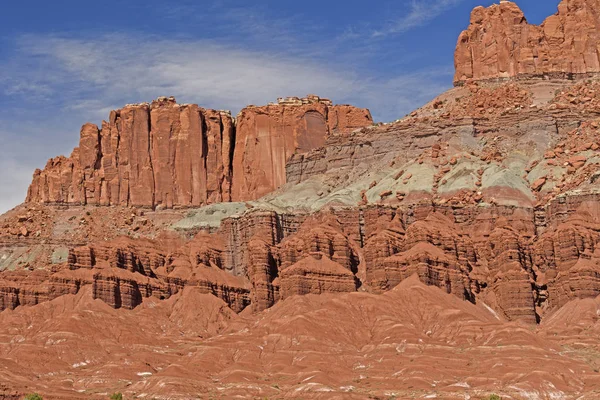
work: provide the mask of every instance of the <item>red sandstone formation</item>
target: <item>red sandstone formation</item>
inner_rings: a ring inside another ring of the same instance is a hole
[[[280,295],[282,300],[297,295],[313,294],[334,293],[352,292],[356,291],[357,282],[353,273],[320,253],[303,259],[294,264],[280,273]]]
[[[572,217],[561,223],[554,229],[544,233],[536,244],[533,254],[533,261],[543,278],[540,283],[547,287],[547,306],[556,308],[564,305],[575,298],[592,298],[600,295],[600,284],[598,266],[600,255],[597,250],[597,245],[600,241],[600,216],[596,202],[585,202]]]
[[[523,13],[515,3],[508,1],[502,1],[487,8],[477,6],[471,14],[470,25],[459,37],[455,55],[455,63],[456,71],[454,81],[458,84],[469,80],[496,79],[501,78],[554,76],[567,77],[572,75],[600,73],[600,60],[597,48],[600,43],[598,28],[600,21],[600,13],[597,0],[563,0],[558,7],[558,13],[549,17],[539,26],[529,24],[525,18]]]
[[[358,281],[355,275],[358,271],[359,259],[355,247],[344,233],[342,227],[334,216],[326,216],[324,221],[309,219],[303,223],[296,234],[282,241],[277,252],[279,256],[279,283],[281,300],[294,295],[351,292],[356,291]]]
[[[432,214],[424,220],[411,224],[404,233],[399,225],[394,229],[392,225],[380,233],[373,236],[367,243],[364,253],[369,254],[369,261],[366,278],[368,284],[378,291],[389,290],[405,279],[417,273],[422,281],[430,285],[437,286],[464,299],[472,298],[469,272],[476,260],[475,254],[472,244],[465,240],[466,236],[463,232],[456,232],[451,221],[440,215]],[[381,254],[379,248],[388,249],[385,253]],[[381,244],[382,239],[386,245]]]
[[[312,95],[304,99],[282,99],[279,104],[262,107],[249,107],[241,111],[236,123],[228,112],[203,109],[195,105],[178,105],[173,98],[160,98],[149,104],[128,105],[123,109],[111,112],[108,122],[104,121],[101,129],[90,123],[82,126],[80,144],[69,158],[59,157],[49,160],[45,169],[36,171],[26,201],[30,203],[49,203],[135,206],[169,208],[176,206],[200,206],[220,202],[252,200],[261,197],[286,183],[285,164],[293,154],[300,154],[323,145],[327,136],[347,133],[354,129],[372,125],[370,111],[349,106],[333,106],[330,101]]]
[[[530,26],[512,2],[475,10],[457,49],[457,83],[462,83],[397,122],[373,126],[368,111],[337,105],[316,97],[280,99],[279,104],[244,109],[235,122],[227,113],[179,104],[167,98],[113,112],[101,130],[88,123],[82,128],[80,145],[70,158],[59,157],[37,172],[26,203],[0,217],[0,367],[0,398],[20,398],[26,391],[45,390],[49,398],[78,398],[122,391],[129,397],[233,397],[372,398],[487,398],[493,391],[507,398],[595,398],[600,390],[598,347],[600,292],[600,97],[596,73],[597,1],[565,0],[541,27]],[[245,203],[227,204],[229,200],[259,199]]]
[[[69,252],[68,262],[56,271],[32,274],[6,274],[0,278],[0,309],[13,309],[21,305],[33,305],[67,294],[76,294],[84,285],[91,285],[93,298],[102,300],[114,308],[132,309],[141,304],[144,298],[153,297],[164,299],[186,287],[198,287],[202,293],[210,293],[225,301],[234,311],[239,312],[249,305],[249,291],[245,282],[241,279],[230,275],[222,270],[223,250],[220,243],[216,237],[199,234],[194,240],[184,246],[178,241],[170,244],[164,241],[134,240],[126,238],[75,248]],[[24,280],[28,282],[27,287],[20,283]]]
[[[171,208],[175,205],[198,206],[214,202],[230,200],[231,165],[230,155],[234,138],[232,118],[229,113],[202,109],[195,105],[178,105],[173,98],[160,98],[154,102],[127,106],[123,109],[111,112],[108,122],[104,120],[101,131],[93,124],[85,124],[81,131],[80,145],[69,158],[60,157],[50,160],[44,170],[35,172],[33,182],[28,193],[27,202],[136,206]]]

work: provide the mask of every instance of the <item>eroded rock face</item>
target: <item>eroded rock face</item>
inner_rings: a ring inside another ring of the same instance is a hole
[[[551,76],[568,77],[573,74],[592,74],[600,72],[600,61],[597,49],[600,42],[600,36],[597,28],[600,21],[600,3],[596,0],[563,0],[558,7],[558,13],[549,17],[539,26],[529,24],[518,6],[514,2],[502,1],[487,8],[476,7],[471,14],[470,26],[459,37],[455,55],[455,83],[462,83],[468,80],[479,80],[516,77],[521,76]]]
[[[373,121],[368,110],[360,109],[350,106],[331,106],[330,102],[315,97],[311,97],[299,104],[292,103],[288,105],[283,100],[280,104],[261,107],[248,107],[239,114],[236,121],[236,141],[233,165],[232,198],[238,200],[256,199],[271,192],[286,183],[286,165],[291,156],[303,154],[323,146],[328,136],[346,134],[355,129],[371,125]]]
[[[143,302],[144,298],[152,297],[165,299],[187,287],[196,287],[203,293],[209,293],[221,299],[235,311],[240,312],[250,304],[249,289],[246,282],[229,274],[221,269],[224,262],[222,244],[219,236],[209,236],[200,233],[193,240],[185,244],[178,240],[135,240],[128,238],[120,238],[112,241],[96,243],[71,249],[66,263],[53,271],[40,271],[30,274],[23,272],[4,274],[0,280],[0,309],[13,309],[21,305],[33,305],[68,294],[76,294],[84,286],[91,285],[93,298],[102,300],[113,308],[133,309]]]
[[[578,298],[586,298],[595,297],[600,294],[600,271],[598,267],[600,260],[600,254],[598,254],[598,245],[600,238],[599,214],[597,204],[593,202],[585,202],[577,208],[577,212],[571,217],[554,228],[544,233],[534,247],[533,260],[541,276],[540,282],[547,290],[547,306],[551,308],[561,307],[571,300]]]
[[[299,261],[281,272],[280,282],[281,300],[297,295],[333,293],[355,292],[357,288],[357,281],[353,273],[339,264],[322,254],[315,254]]]
[[[230,156],[233,139],[233,122],[229,113],[212,110],[205,110],[195,105],[178,105],[173,98],[160,98],[150,104],[129,105],[110,114],[108,122],[104,120],[101,131],[93,124],[85,124],[81,131],[80,145],[68,159],[61,157],[50,160],[44,171],[36,171],[26,201],[34,203],[58,203],[135,206],[150,207],[197,206],[219,201],[229,201],[231,173]]]
[[[494,303],[499,312],[511,320],[520,320],[535,324],[537,318],[535,304],[534,278],[535,274],[532,268],[531,255],[527,238],[514,229],[506,220],[500,219],[491,233],[484,248],[480,247],[480,255],[488,260],[489,276],[489,282]]]
[[[104,121],[101,129],[89,122],[81,128],[80,145],[69,158],[59,157],[49,160],[45,169],[36,171],[26,199],[28,203],[51,203],[134,206],[155,208],[194,207],[221,202],[252,200],[271,192],[286,182],[285,166],[290,157],[322,146],[329,135],[345,134],[354,129],[373,124],[369,111],[349,106],[333,106],[330,101],[311,96],[297,101],[283,101],[279,104],[262,107],[248,107],[242,111],[235,122],[229,112],[203,109],[195,105],[178,105],[173,98],[160,98],[150,103],[130,105],[110,113],[108,121]]]
[[[429,285],[437,286],[464,299],[472,299],[471,285],[469,273],[476,261],[475,251],[467,235],[455,227],[452,221],[439,214],[433,213],[423,220],[410,225],[405,232],[399,222],[392,224],[368,240],[365,252],[368,256],[370,262],[367,266],[366,282],[376,290],[381,291],[390,290],[401,282],[414,274],[418,274],[421,280]]]
[[[574,299],[592,297],[600,294],[597,244],[600,240],[598,196],[584,195],[562,203],[558,200],[547,207],[544,217],[528,208],[464,206],[420,203],[408,208],[381,205],[349,208],[330,208],[315,214],[279,214],[273,211],[251,210],[241,216],[226,218],[218,229],[211,232],[201,231],[191,240],[172,232],[157,239],[125,238],[94,242],[70,248],[64,263],[44,267],[47,258],[32,259],[33,272],[24,269],[0,272],[0,309],[13,309],[24,305],[31,306],[91,287],[91,295],[115,308],[134,309],[148,297],[166,299],[190,286],[216,296],[237,312],[251,306],[255,313],[270,308],[280,301],[297,295],[352,292],[359,290],[380,293],[392,290],[411,276],[466,301],[484,302],[504,318],[534,323],[544,315]],[[28,224],[26,214],[19,218]]]
[[[338,219],[333,215],[327,215],[320,218],[309,218],[300,227],[297,233],[282,241],[277,250],[279,262],[279,283],[281,300],[294,295],[352,292],[357,290],[359,282],[355,275],[358,271],[359,259],[357,248],[348,237]]]

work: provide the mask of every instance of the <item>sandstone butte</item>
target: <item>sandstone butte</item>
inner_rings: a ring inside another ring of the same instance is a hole
[[[336,106],[316,96],[282,99],[276,104],[246,108],[234,119],[228,112],[211,110],[165,98],[113,111],[103,126],[83,125],[79,147],[70,156],[51,159],[43,171],[36,171],[25,203],[0,217],[0,399],[21,399],[26,393],[39,392],[49,399],[105,398],[118,391],[127,398],[212,399],[388,399],[395,398],[490,399],[494,393],[505,399],[600,399],[600,114],[600,79],[597,54],[600,0],[562,0],[556,13],[539,26],[529,25],[516,4],[508,2],[475,9],[456,46],[456,86],[396,122],[373,124],[369,111],[350,106]]]
[[[242,110],[235,120],[228,111],[207,110],[194,105],[178,105],[174,98],[160,98],[150,103],[128,105],[111,113],[100,129],[90,122],[81,127],[80,144],[69,158],[59,157],[49,160],[45,169],[36,171],[26,202],[134,206],[170,208],[177,206],[199,206],[225,201],[242,201],[256,199],[278,188],[286,182],[285,163],[290,156],[303,153],[323,145],[327,136],[349,134],[352,130],[373,124],[369,111],[349,106],[333,106],[330,101],[316,96],[303,98],[280,99],[279,103],[261,107],[250,106]]]
[[[599,11],[596,0],[568,0],[560,3],[556,14],[549,17],[539,26],[529,24],[520,8],[514,2],[504,1],[487,8],[476,7],[471,14],[470,27],[459,36],[455,58],[456,73],[455,82],[460,83],[472,79],[479,80],[518,77],[570,77],[574,75],[592,75],[600,72],[600,56],[598,50],[600,43],[600,34],[598,30]]]

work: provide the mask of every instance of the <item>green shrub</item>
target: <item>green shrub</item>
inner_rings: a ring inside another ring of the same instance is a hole
[[[24,400],[43,400],[42,396],[37,393],[33,393],[26,396],[25,396]]]
[[[488,400],[501,400],[501,397],[499,395],[493,394],[491,395],[490,395]]]
[[[123,400],[123,396],[122,393],[118,392],[116,393],[115,393],[110,396],[110,400]]]

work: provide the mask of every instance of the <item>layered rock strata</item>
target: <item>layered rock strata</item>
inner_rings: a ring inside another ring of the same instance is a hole
[[[250,210],[242,216],[227,217],[214,233],[201,232],[189,241],[177,235],[156,240],[125,238],[95,242],[71,248],[64,263],[47,267],[44,257],[33,259],[24,270],[0,272],[0,309],[37,304],[68,294],[74,294],[91,284],[93,296],[116,308],[135,309],[146,297],[167,298],[187,287],[196,287],[219,298],[238,312],[250,306],[258,312],[294,295],[336,293],[363,290],[378,293],[391,290],[409,277],[417,275],[421,281],[467,301],[486,303],[507,319],[534,323],[547,313],[577,298],[592,297],[600,293],[600,281],[597,272],[600,212],[597,206],[598,195],[571,195],[565,203],[558,199],[542,209],[544,214],[527,207],[460,205],[419,202],[408,206],[381,205],[329,208],[316,214],[280,214],[272,211]]]
[[[33,305],[68,294],[76,294],[84,286],[91,285],[93,298],[102,300],[114,308],[132,309],[141,304],[144,298],[153,297],[165,299],[186,287],[198,287],[202,293],[209,293],[221,299],[238,313],[250,304],[250,292],[246,282],[227,273],[221,269],[223,249],[218,239],[200,234],[192,241],[180,247],[170,245],[164,241],[136,240],[121,238],[109,242],[97,243],[71,249],[66,263],[55,267],[50,271],[41,270],[31,274],[21,271],[12,273],[6,272],[0,277],[0,304],[2,309],[12,309],[24,305]]]
[[[235,201],[256,199],[271,192],[286,183],[286,172],[285,167],[289,159],[296,154],[303,154],[311,150],[322,147],[328,137],[346,134],[356,129],[371,125],[373,121],[368,110],[347,106],[332,106],[330,101],[322,100],[317,97],[310,97],[304,100],[296,99],[282,99],[279,104],[260,107],[250,107],[243,109],[236,119],[236,132],[235,151],[233,157],[233,169],[232,196]]]
[[[377,291],[383,291],[391,289],[401,282],[414,274],[418,274],[421,280],[429,285],[437,286],[464,299],[473,299],[474,295],[471,291],[471,283],[469,277],[470,269],[477,262],[474,248],[467,235],[456,229],[453,222],[440,214],[432,213],[427,218],[409,225],[405,232],[399,224],[396,228],[393,224],[370,238],[364,251],[369,254],[369,262],[366,268],[366,282]]]

